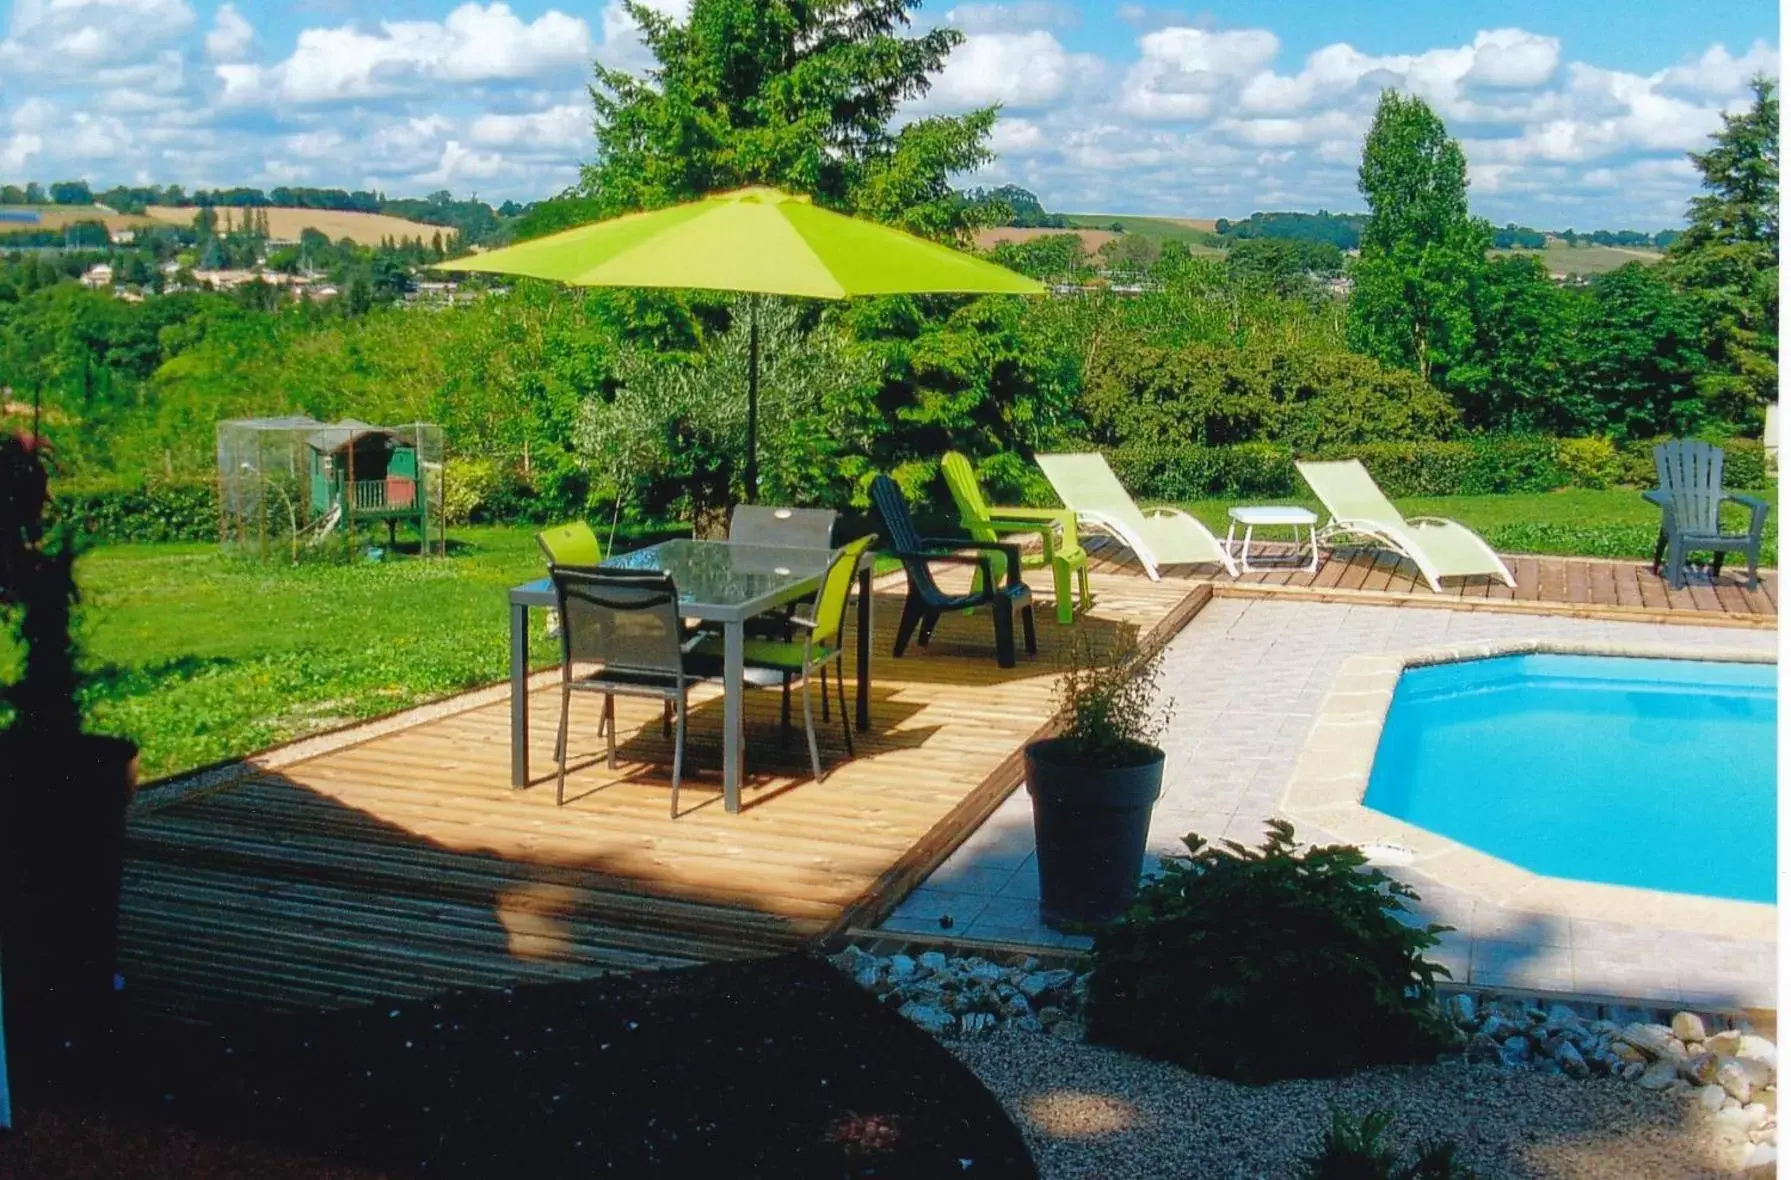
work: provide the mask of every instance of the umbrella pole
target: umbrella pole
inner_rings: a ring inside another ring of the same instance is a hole
[[[758,313],[759,297],[755,292],[748,296],[749,312],[748,432],[745,489],[746,503],[756,503],[758,498],[758,461],[757,456],[759,361],[760,354]]]

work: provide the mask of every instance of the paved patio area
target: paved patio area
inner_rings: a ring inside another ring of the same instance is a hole
[[[1222,598],[1212,601],[1168,647],[1163,690],[1175,700],[1177,718],[1166,740],[1165,790],[1154,815],[1149,847],[1153,855],[1176,851],[1185,832],[1255,843],[1273,815],[1315,714],[1345,658],[1465,640],[1519,638],[1660,643],[1713,648],[1776,648],[1777,632],[1404,607]],[[1774,942],[1678,932],[1640,924],[1570,919],[1497,906],[1441,885],[1412,870],[1392,870],[1420,890],[1423,917],[1457,927],[1431,955],[1450,968],[1456,981],[1482,986],[1614,997],[1670,1005],[1776,1007]],[[891,933],[928,934],[1046,946],[1086,945],[1086,941],[1047,930],[1039,921],[1029,798],[1018,789],[883,924]],[[1302,826],[1301,839],[1326,839],[1328,834]]]

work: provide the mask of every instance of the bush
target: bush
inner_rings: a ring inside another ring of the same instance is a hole
[[[1475,1173],[1456,1160],[1454,1143],[1446,1141],[1429,1142],[1420,1147],[1417,1157],[1409,1164],[1401,1165],[1393,1149],[1381,1145],[1380,1138],[1392,1121],[1392,1114],[1375,1110],[1357,1121],[1334,1109],[1331,1124],[1317,1152],[1303,1163],[1300,1180],[1475,1180]]]
[[[1446,397],[1413,374],[1346,352],[1287,352],[1209,344],[1159,349],[1136,343],[1097,351],[1087,367],[1082,406],[1099,442],[1120,444],[1167,443],[1215,446],[1254,441],[1280,443],[1305,453],[1323,445],[1354,445],[1389,439],[1441,439],[1455,432],[1458,416]]]
[[[72,520],[83,535],[95,541],[116,542],[213,541],[219,538],[218,499],[215,479],[207,476],[134,482],[121,481],[73,483],[54,487],[54,508],[62,517]]]
[[[1295,851],[1291,824],[1272,820],[1269,835],[1257,850],[1230,841],[1220,850],[1193,834],[1185,838],[1188,854],[1163,859],[1162,875],[1144,883],[1123,921],[1096,934],[1089,1002],[1089,1038],[1183,1065],[1192,1070],[1245,1082],[1330,1076],[1367,1066],[1432,1058],[1455,1038],[1435,1004],[1435,979],[1449,972],[1421,956],[1448,927],[1408,925],[1400,920],[1413,891],[1366,865],[1360,850],[1339,845]]]
[[[1225,447],[1137,443],[1116,448],[1109,457],[1122,483],[1141,499],[1182,502],[1210,498],[1268,498],[1298,495],[1306,490],[1294,467],[1295,456],[1322,459],[1359,458],[1389,497],[1540,493],[1566,488],[1655,487],[1651,442],[1615,446],[1607,439],[1558,439],[1543,437],[1481,436],[1461,441],[1418,441],[1328,445],[1304,452],[1278,444],[1251,443]],[[1727,455],[1725,481],[1730,488],[1766,487],[1763,447],[1754,439],[1722,440]]]

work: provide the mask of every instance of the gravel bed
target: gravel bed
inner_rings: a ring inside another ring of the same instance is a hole
[[[1770,1168],[1744,1169],[1750,1146],[1745,1133],[1720,1126],[1712,1115],[1684,1094],[1652,1092],[1614,1078],[1585,1080],[1464,1063],[1365,1071],[1343,1078],[1245,1087],[1101,1047],[1004,1027],[984,1038],[947,1041],[947,1046],[995,1094],[1020,1128],[1044,1178],[1285,1178],[1317,1146],[1335,1107],[1357,1114],[1383,1108],[1397,1115],[1388,1137],[1408,1147],[1429,1136],[1453,1137],[1480,1178],[1614,1178],[1632,1180],[1772,1175]]]

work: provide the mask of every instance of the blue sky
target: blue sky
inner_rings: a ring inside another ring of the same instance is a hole
[[[968,38],[927,97],[904,112],[905,119],[1002,102],[995,163],[966,183],[1024,183],[1054,209],[1236,218],[1260,208],[1355,209],[1354,167],[1376,94],[1387,85],[1423,95],[1463,142],[1470,161],[1474,207],[1485,216],[1553,228],[1657,228],[1676,224],[1697,181],[1684,156],[1744,100],[1748,74],[1779,71],[1777,6],[1764,0],[1711,4],[1517,0],[1498,4],[1376,0],[1299,0],[1278,4],[1072,3],[1065,0],[930,1],[918,21],[959,27]],[[398,196],[445,188],[495,199],[547,196],[572,180],[591,145],[585,84],[591,59],[638,70],[646,60],[620,4],[532,0],[0,0],[0,180],[86,178],[91,181],[376,187]],[[652,0],[676,14],[688,0]]]

